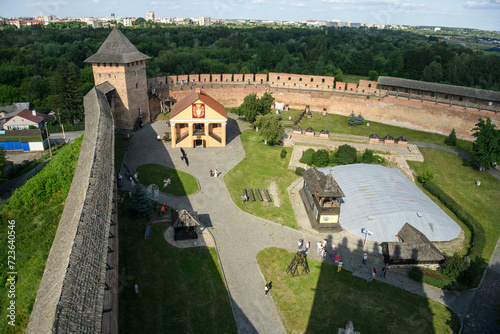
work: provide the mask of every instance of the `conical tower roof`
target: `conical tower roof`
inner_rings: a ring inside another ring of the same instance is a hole
[[[132,44],[122,32],[116,28],[114,28],[96,53],[84,61],[88,63],[129,63],[146,59],[150,59],[150,57],[138,51],[136,47]]]

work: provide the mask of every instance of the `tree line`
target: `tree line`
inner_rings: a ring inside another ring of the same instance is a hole
[[[147,77],[205,73],[262,73],[275,72],[333,76],[342,82],[344,74],[367,76],[374,80],[383,75],[487,89],[500,90],[500,56],[479,51],[401,30],[386,30],[363,28],[348,28],[272,27],[254,26],[250,27],[216,26],[209,27],[152,24],[145,26],[121,27],[122,31],[139,50],[152,58],[147,64]],[[81,99],[94,85],[91,67],[82,61],[96,52],[110,32],[109,28],[92,28],[82,23],[55,23],[46,27],[32,26],[19,29],[9,26],[0,27],[0,103],[27,101],[36,109],[42,112],[58,108],[56,95],[60,89],[55,76],[62,61],[66,63],[64,73],[72,72],[71,88],[65,89],[74,92],[81,109]]]

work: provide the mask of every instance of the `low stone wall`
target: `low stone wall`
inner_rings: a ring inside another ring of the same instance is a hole
[[[114,178],[114,119],[105,95],[94,87],[84,98],[86,129],[80,155],[71,186],[47,262],[26,333],[40,334],[45,333],[100,333],[104,306],[104,301],[109,233],[112,214]]]

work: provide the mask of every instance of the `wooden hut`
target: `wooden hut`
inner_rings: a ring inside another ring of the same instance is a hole
[[[331,174],[326,175],[314,168],[311,168],[302,173],[304,180],[304,187],[301,189],[300,194],[311,222],[312,227],[318,230],[341,231],[341,228],[339,224],[340,208],[344,194],[339,186]]]
[[[198,237],[196,227],[200,225],[198,216],[197,212],[193,211],[182,210],[178,211],[178,216],[173,225],[174,231],[174,241],[182,240],[197,239]]]
[[[392,242],[382,243],[384,260],[387,264],[434,264],[443,262],[446,258],[444,256],[430,240],[421,232],[406,222],[397,235],[400,242]]]

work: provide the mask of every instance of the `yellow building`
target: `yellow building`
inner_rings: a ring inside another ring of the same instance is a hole
[[[170,115],[170,119],[172,147],[215,147],[226,146],[226,133],[227,115],[224,106],[215,100],[200,89],[197,89],[173,105]]]

